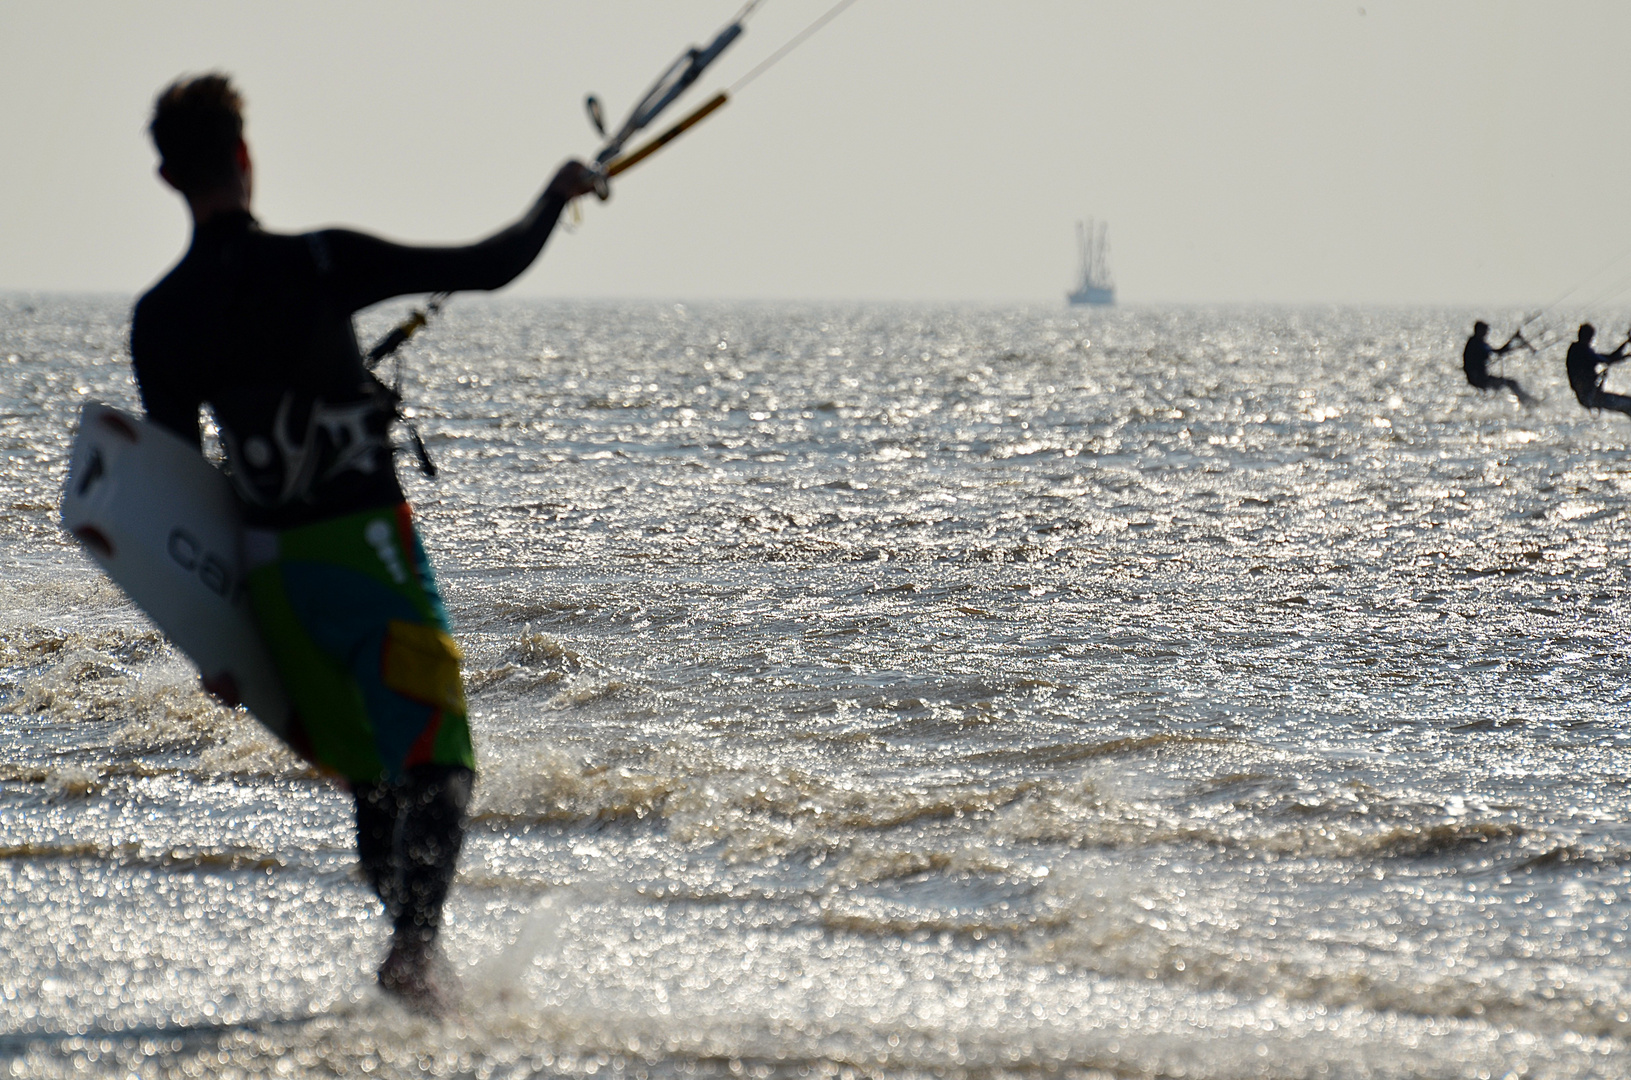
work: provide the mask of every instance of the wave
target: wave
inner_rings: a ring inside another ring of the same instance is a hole
[[[115,628],[84,632],[37,626],[24,626],[0,629],[0,668],[22,667],[48,662],[80,653],[93,654],[115,664],[129,665],[152,661],[166,654],[168,647],[161,634],[153,629],[125,629]]]
[[[1631,1035],[1631,989],[1584,957],[1570,958],[1512,944],[1469,948],[1478,931],[1468,927],[1465,940],[1422,937],[1394,930],[1406,920],[1426,918],[1425,905],[1453,906],[1465,892],[1454,884],[1427,899],[1419,882],[1395,890],[1336,885],[1324,906],[1272,889],[1255,898],[1201,888],[1164,866],[1100,866],[1052,873],[1039,887],[1039,909],[1048,912],[1047,933],[1030,935],[1027,953],[1032,962],[1077,967],[1111,977],[1150,980],[1259,999],[1315,1004],[1333,1016],[1346,1009],[1440,1021],[1466,1020],[1523,1030],[1565,1030],[1584,1036],[1622,1040]],[[1274,913],[1268,923],[1258,917],[1258,908]]]
[[[239,849],[198,849],[176,848],[157,850],[138,842],[115,844],[85,841],[49,843],[37,842],[0,846],[0,860],[88,860],[130,867],[156,869],[271,870],[286,868],[285,859],[270,852]]]

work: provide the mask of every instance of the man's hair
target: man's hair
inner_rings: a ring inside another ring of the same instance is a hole
[[[235,178],[236,152],[243,130],[243,99],[226,74],[218,73],[179,78],[158,95],[148,129],[161,158],[161,164],[174,184],[185,194],[197,194],[228,184]]]

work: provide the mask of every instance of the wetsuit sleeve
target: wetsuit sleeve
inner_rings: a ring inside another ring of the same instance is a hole
[[[449,247],[402,245],[348,230],[331,230],[315,235],[318,263],[337,304],[347,311],[355,311],[391,297],[412,293],[498,289],[520,275],[534,260],[548,240],[566,200],[546,189],[527,213],[515,223],[471,245]]]
[[[178,368],[176,358],[154,326],[152,318],[144,318],[142,308],[139,304],[133,317],[130,343],[133,371],[145,412],[149,418],[195,446],[201,447],[199,415],[202,399],[196,389],[197,381],[184,378]]]

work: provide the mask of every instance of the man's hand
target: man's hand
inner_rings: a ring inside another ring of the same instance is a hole
[[[566,200],[573,199],[597,190],[598,174],[576,159],[570,159],[563,164],[552,179],[548,188],[550,192]]]

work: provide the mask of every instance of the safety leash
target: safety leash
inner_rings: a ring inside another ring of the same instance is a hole
[[[420,470],[429,478],[434,478],[439,472],[428,453],[416,423],[404,415],[402,403],[404,373],[403,360],[398,350],[429,323],[439,312],[452,293],[440,292],[429,296],[424,307],[415,309],[401,322],[371,347],[365,357],[366,366],[372,371],[387,357],[394,355],[393,380],[389,389],[398,418],[405,424],[417,457]]]

